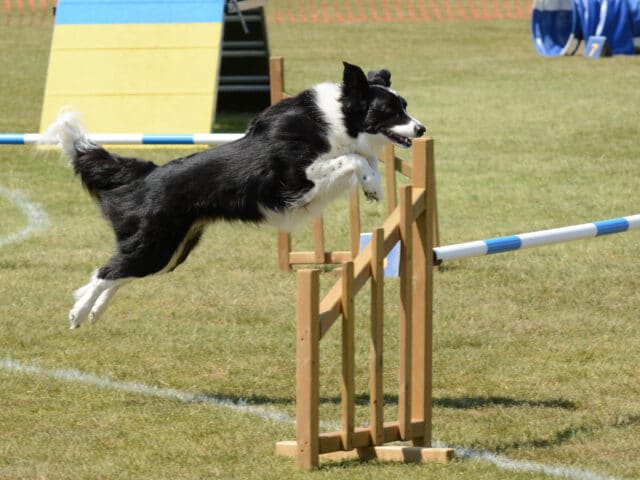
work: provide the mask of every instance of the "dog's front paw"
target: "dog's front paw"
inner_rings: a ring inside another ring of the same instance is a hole
[[[361,179],[361,185],[366,198],[370,201],[381,201],[383,197],[383,192],[379,175],[367,174],[369,175],[364,175]]]

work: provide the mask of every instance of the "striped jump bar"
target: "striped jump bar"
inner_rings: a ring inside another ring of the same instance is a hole
[[[104,134],[88,134],[89,139],[99,144],[122,145],[192,145],[190,144],[216,145],[231,142],[242,138],[245,134],[237,133],[213,133],[191,134],[128,134],[106,133]],[[0,145],[24,145],[45,144],[42,134],[10,133],[0,133]]]
[[[439,247],[433,249],[435,264],[448,260],[455,260],[498,253],[558,243],[587,238],[623,232],[628,230],[640,228],[640,214],[577,225],[526,233]]]

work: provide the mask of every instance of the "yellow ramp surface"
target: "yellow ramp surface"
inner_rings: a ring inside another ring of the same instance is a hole
[[[115,132],[132,133],[191,133],[211,131],[214,114],[222,34],[222,1],[211,1],[207,11],[188,11],[190,2],[119,1],[116,7],[113,2],[62,0],[59,5],[52,43],[41,121],[42,131],[54,120],[62,107],[69,106],[84,113],[88,130],[97,133]],[[154,6],[170,5],[171,11],[159,12]],[[208,2],[197,2],[200,8]]]

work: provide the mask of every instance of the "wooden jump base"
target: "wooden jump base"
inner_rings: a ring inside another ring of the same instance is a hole
[[[349,250],[343,251],[327,251],[325,245],[323,219],[319,217],[313,224],[313,251],[293,251],[291,234],[283,231],[278,231],[278,264],[280,269],[287,271],[291,269],[293,265],[305,264],[310,265],[337,264],[355,259],[359,251],[361,226],[360,219],[359,192],[356,188],[349,196],[349,225],[350,235]],[[397,191],[396,172],[410,179],[413,175],[413,169],[412,165],[416,163],[416,155],[425,155],[420,161],[428,161],[424,149],[413,149],[412,153],[413,157],[411,164],[395,156],[394,147],[390,144],[379,157],[385,172],[385,198],[389,215],[397,208]],[[284,80],[284,61],[282,57],[270,57],[270,79],[271,101],[272,105],[289,96],[285,91]],[[428,193],[430,200],[434,206],[433,245],[439,245],[439,235],[435,183],[435,179]]]
[[[433,139],[415,140],[412,173],[413,185],[401,187],[400,202],[381,227],[373,230],[371,243],[355,258],[342,264],[340,279],[320,302],[319,269],[298,270],[296,407],[297,429],[296,441],[279,442],[276,447],[277,455],[296,456],[301,469],[313,469],[319,465],[320,455],[335,459],[355,457],[399,461],[432,461],[445,462],[453,458],[453,449],[431,448],[432,388],[432,252],[435,235],[435,206],[426,192],[434,192]],[[400,383],[398,420],[385,423],[383,416],[383,332],[384,258],[398,241],[401,241],[400,279]],[[320,434],[319,363],[320,341],[340,316],[342,320],[342,430]],[[368,428],[355,428],[355,398],[354,297],[370,279],[371,290],[370,377],[370,421]],[[411,447],[383,445],[394,441],[411,441]]]

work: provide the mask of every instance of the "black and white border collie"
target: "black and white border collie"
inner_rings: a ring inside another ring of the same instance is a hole
[[[359,182],[368,199],[380,200],[382,195],[377,155],[388,142],[409,148],[412,138],[423,136],[426,128],[406,112],[407,102],[390,87],[390,74],[386,69],[369,73],[368,78],[359,67],[344,62],[343,83],[323,83],[270,107],[252,121],[242,139],[160,165],[111,153],[89,139],[75,113],[64,112],[48,130],[45,138],[57,140],[86,188],[99,204],[102,212],[113,228],[116,239],[116,252],[106,264],[96,270],[87,284],[74,292],[75,302],[69,314],[70,328],[78,328],[87,317],[93,323],[104,310],[116,291],[128,281],[153,274],[172,271],[185,260],[200,238],[207,223],[218,220],[236,220],[255,223],[267,223],[289,232],[319,214],[331,200],[347,193]]]

